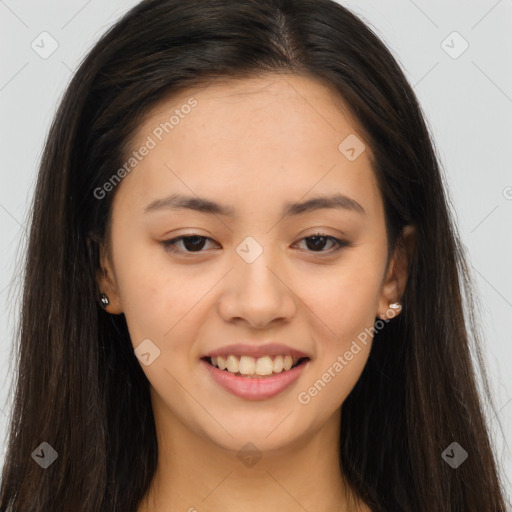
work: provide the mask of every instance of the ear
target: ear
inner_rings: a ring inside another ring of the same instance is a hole
[[[103,241],[99,243],[99,262],[100,264],[97,272],[96,279],[98,286],[99,292],[105,294],[109,300],[109,304],[105,309],[108,313],[115,314],[119,314],[123,312],[123,310],[116,281],[111,254],[106,242]]]
[[[377,317],[384,319],[391,318],[399,314],[402,309],[401,299],[404,293],[408,277],[408,266],[413,254],[416,235],[416,229],[411,225],[407,225],[403,229],[399,237],[384,280],[382,286],[378,304]],[[390,308],[390,304],[396,303],[401,305],[397,308]]]

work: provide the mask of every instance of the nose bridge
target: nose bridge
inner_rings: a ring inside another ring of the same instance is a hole
[[[229,287],[230,291],[225,298],[225,302],[223,310],[228,317],[239,317],[243,318],[253,325],[265,325],[275,319],[288,317],[293,314],[294,304],[292,294],[285,284],[286,280],[285,276],[280,276],[282,266],[280,265],[276,256],[276,251],[268,247],[264,247],[252,237],[247,237],[236,249],[237,254],[233,271],[229,279]]]
[[[239,278],[237,285],[238,292],[244,294],[244,301],[249,299],[263,302],[268,302],[275,299],[281,292],[280,288],[282,284],[275,276],[276,271],[279,266],[275,257],[275,252],[272,248],[268,246],[264,248],[253,237],[249,237],[237,247],[237,253],[240,257],[235,266],[235,272]]]

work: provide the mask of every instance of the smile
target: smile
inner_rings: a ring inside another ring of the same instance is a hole
[[[301,374],[308,366],[310,359],[306,357],[300,358],[287,356],[264,356],[257,359],[249,356],[238,357],[230,354],[227,358],[220,357],[209,357],[201,359],[201,363],[214,381],[227,391],[241,398],[252,400],[261,400],[270,398],[279,394],[289,387]]]

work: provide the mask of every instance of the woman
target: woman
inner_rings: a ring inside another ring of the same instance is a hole
[[[141,2],[103,36],[80,66],[59,108],[46,145],[35,195],[20,328],[19,375],[0,500],[0,510],[105,511],[227,510],[392,511],[505,511],[505,504],[469,356],[475,327],[463,313],[463,299],[472,300],[466,263],[448,207],[438,162],[418,103],[399,66],[378,38],[350,12],[330,0],[202,1],[152,0]]]

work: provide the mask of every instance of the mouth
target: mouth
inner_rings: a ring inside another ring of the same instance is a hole
[[[201,359],[214,368],[228,374],[238,377],[242,377],[250,379],[263,379],[286,373],[308,362],[310,357],[293,357],[290,355],[265,356],[257,358],[249,356],[244,356],[238,357],[234,355],[230,355],[226,357],[219,356],[217,357],[204,356]]]
[[[200,363],[213,383],[219,386],[229,393],[245,400],[266,400],[281,394],[288,389],[292,389],[293,385],[308,368],[311,361],[309,357],[298,357],[294,359],[291,355],[264,356],[257,359],[247,356],[238,357],[230,355],[226,358],[219,356],[215,357],[207,356],[201,358]]]

